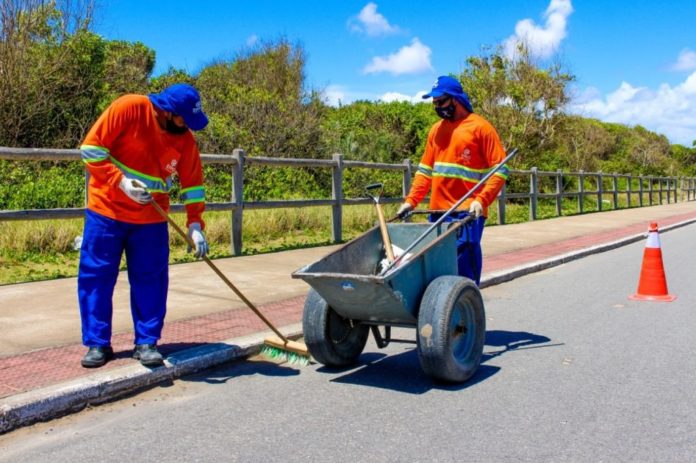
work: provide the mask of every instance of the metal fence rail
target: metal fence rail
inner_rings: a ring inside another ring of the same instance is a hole
[[[413,170],[411,161],[407,158],[400,164],[392,164],[345,160],[342,154],[334,154],[330,160],[253,157],[246,156],[244,150],[236,148],[231,155],[201,154],[203,164],[228,164],[232,170],[231,200],[226,202],[211,202],[206,204],[206,211],[231,211],[231,248],[234,255],[242,254],[242,219],[244,210],[328,206],[332,207],[332,241],[342,242],[342,216],[343,206],[372,203],[369,198],[345,198],[343,192],[343,174],[346,169],[361,168],[402,172],[402,197],[382,198],[384,203],[399,203],[410,189]],[[645,176],[596,172],[543,172],[534,167],[529,170],[512,170],[509,174],[528,182],[528,192],[510,192],[506,185],[499,195],[497,202],[497,224],[505,224],[506,204],[521,201],[529,204],[529,220],[537,220],[540,201],[555,201],[556,216],[562,215],[563,200],[568,198],[576,200],[578,212],[583,214],[588,198],[596,200],[598,211],[603,210],[604,197],[610,197],[613,209],[619,209],[619,198],[625,196],[627,207],[696,200],[696,178]],[[332,169],[332,187],[331,198],[322,199],[258,201],[244,201],[244,169],[252,165],[287,167],[309,167]],[[79,150],[55,149],[16,148],[0,147],[0,159],[18,161],[81,161]],[[0,221],[82,218],[85,208],[56,208],[58,209],[0,210]],[[184,212],[184,205],[174,203],[171,208],[173,213]],[[574,185],[574,189],[567,188]]]

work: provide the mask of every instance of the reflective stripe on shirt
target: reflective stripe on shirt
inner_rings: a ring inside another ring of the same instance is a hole
[[[128,167],[118,161],[111,156],[110,159],[122,172],[126,178],[131,179],[138,180],[145,184],[148,191],[159,193],[166,193],[171,189],[172,183],[171,176],[164,179],[159,178],[142,173]]]
[[[110,153],[108,149],[102,147],[89,145],[82,145],[80,148],[82,161],[86,163],[98,162],[106,160],[110,155]]]
[[[109,160],[121,170],[125,177],[131,179],[140,181],[145,184],[148,191],[160,193],[166,193],[171,189],[172,183],[171,177],[163,179],[142,173],[128,167],[111,156],[109,150],[103,147],[88,145],[82,145],[80,149],[83,162],[90,163],[99,162]]]
[[[484,169],[475,169],[456,164],[440,162],[436,162],[433,171],[433,177],[439,177],[456,178],[468,182],[477,183],[483,179],[488,173],[496,167],[496,166]],[[510,170],[504,165],[494,175],[507,179]]]
[[[205,201],[205,190],[203,186],[194,186],[196,187],[191,187],[181,190],[180,198],[184,205]]]
[[[423,164],[419,164],[418,167],[416,174],[420,174],[425,176],[427,177],[431,177],[432,175],[432,169],[430,166]]]

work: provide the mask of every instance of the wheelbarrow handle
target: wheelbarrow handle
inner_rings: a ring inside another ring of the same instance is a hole
[[[413,215],[420,214],[443,214],[448,211],[442,209],[419,209],[415,210],[411,210],[402,217],[396,215],[387,220],[387,224],[398,220],[403,220],[407,219]],[[461,212],[467,212],[462,210]],[[469,217],[471,216],[466,216]]]

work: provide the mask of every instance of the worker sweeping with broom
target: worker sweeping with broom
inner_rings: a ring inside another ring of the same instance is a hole
[[[116,99],[99,118],[88,133],[80,149],[82,158],[89,173],[88,197],[78,275],[78,296],[81,316],[82,342],[89,349],[80,362],[84,368],[100,367],[114,356],[111,345],[113,304],[112,297],[118,274],[121,257],[125,250],[130,290],[130,302],[135,334],[133,356],[146,366],[163,365],[163,358],[157,348],[165,318],[168,287],[169,238],[166,219],[149,204],[154,202],[164,210],[169,210],[169,191],[174,176],[178,177],[181,187],[181,200],[186,206],[188,235],[195,248],[195,257],[204,257],[209,250],[203,231],[205,224],[202,217],[205,205],[202,169],[199,152],[191,130],[203,130],[209,121],[202,109],[200,96],[194,87],[187,84],[176,84],[148,96],[130,94]]]
[[[157,348],[164,322],[168,285],[168,223],[183,237],[197,258],[202,258],[227,285],[276,335],[265,338],[264,352],[271,357],[301,364],[308,363],[309,355],[306,345],[288,339],[257,309],[207,257],[208,244],[203,233],[205,200],[200,155],[191,130],[203,130],[209,121],[202,110],[200,97],[195,88],[187,84],[175,84],[158,93],[147,96],[127,95],[116,100],[101,116],[89,132],[80,151],[90,174],[88,200],[78,276],[78,293],[81,315],[83,344],[89,348],[81,363],[86,368],[103,366],[113,355],[111,340],[112,297],[122,254],[125,250],[131,293],[131,308],[135,332],[135,345],[133,356],[147,366],[163,365],[163,358]],[[188,232],[183,231],[169,216],[169,190],[174,176],[178,177],[181,187],[181,199],[186,208]]]
[[[474,112],[468,96],[458,81],[450,76],[439,76],[431,91],[422,98],[431,98],[435,111],[442,120],[434,124],[429,133],[424,153],[421,159],[410,192],[396,214],[402,218],[408,216],[430,191],[430,209],[444,211],[451,208],[494,168],[505,159],[505,153],[495,128],[486,120]],[[450,214],[445,221],[461,219],[469,215],[475,219],[464,226],[457,242],[458,266],[459,275],[467,277],[479,284],[481,275],[482,263],[481,239],[489,205],[493,202],[502,188],[508,175],[508,167],[502,166],[485,183],[480,189],[473,192],[472,196],[461,204],[461,209]],[[428,218],[432,222],[437,221],[443,214],[434,213]]]

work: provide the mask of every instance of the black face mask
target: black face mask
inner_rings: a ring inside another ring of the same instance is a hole
[[[453,121],[455,116],[456,108],[453,101],[450,101],[449,105],[445,106],[435,106],[435,111],[439,117],[446,120]]]
[[[165,126],[165,130],[170,133],[174,134],[179,135],[186,133],[189,129],[185,126],[179,126],[175,124],[173,120],[170,118],[166,120]]]

